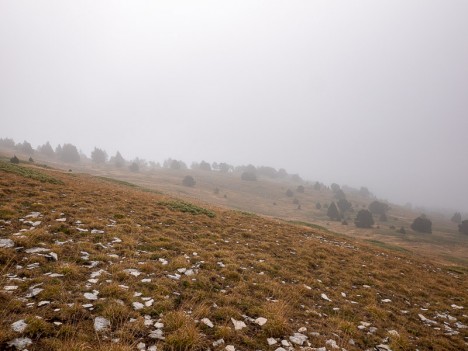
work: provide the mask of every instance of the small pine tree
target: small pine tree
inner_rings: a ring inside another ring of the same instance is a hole
[[[305,191],[305,189],[303,185],[299,185],[296,190],[298,193],[304,193]]]
[[[139,172],[139,166],[137,162],[132,162],[129,166],[129,170],[132,172]]]
[[[289,188],[286,192],[286,196],[288,197],[292,197],[294,194],[292,190],[290,189]]]
[[[192,176],[188,175],[186,176],[185,176],[182,182],[184,186],[190,187],[194,187],[196,183],[195,179]]]
[[[462,221],[461,213],[459,212],[457,212],[452,216],[451,221],[455,223],[460,224]]]
[[[360,228],[371,228],[374,223],[373,216],[372,218],[372,213],[368,210],[363,209],[358,212],[358,213],[355,220],[355,225]]]
[[[467,234],[468,236],[468,220],[463,220],[459,226],[459,232],[463,234]]]
[[[15,154],[11,159],[10,157],[10,162],[14,164],[19,164],[20,162],[20,161]]]
[[[423,215],[420,215],[422,216],[415,218],[411,226],[411,229],[418,232],[423,233],[432,233],[432,223],[428,218]]]
[[[337,207],[333,201],[329,207],[328,206],[327,216],[332,220],[338,220],[338,222],[341,218],[341,216],[337,208]]]
[[[316,209],[320,210],[322,207],[319,201],[318,203],[317,201],[316,205]]]

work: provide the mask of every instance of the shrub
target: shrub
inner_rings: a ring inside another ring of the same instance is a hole
[[[10,162],[14,164],[19,164],[20,162],[16,155],[13,156],[15,157],[10,158]]]
[[[404,227],[401,227],[397,232],[402,234],[406,234],[406,231]]]
[[[57,152],[59,156],[61,161],[68,163],[74,163],[79,161],[80,160],[80,156],[77,149],[75,145],[69,144],[64,144],[61,148],[61,152]]]
[[[294,194],[292,190],[290,189],[289,188],[286,192],[286,196],[288,197],[292,197]]]
[[[467,234],[468,236],[468,220],[463,220],[459,226],[459,232],[463,234]]]
[[[317,202],[316,205],[316,209],[319,209],[320,210],[322,206],[321,206],[320,202]]]
[[[461,213],[459,212],[457,212],[452,216],[451,221],[458,224],[460,224],[462,222]]]
[[[182,183],[184,186],[193,187],[195,186],[196,182],[192,176],[188,175],[186,176],[185,176],[182,182]]]
[[[257,179],[257,177],[255,173],[246,171],[241,174],[241,179],[247,181],[256,181]]]
[[[372,218],[372,213],[368,210],[363,209],[358,212],[358,213],[355,220],[355,225],[360,228],[371,228],[374,223],[373,216]]]
[[[30,156],[28,160],[30,163],[34,163],[34,159],[31,157]]]
[[[106,152],[103,150],[96,147],[95,147],[91,154],[91,158],[94,163],[98,164],[102,164],[106,162],[108,157]]]
[[[38,151],[42,154],[48,157],[54,157],[55,153],[52,147],[48,141],[43,145],[38,147]]]
[[[369,205],[369,209],[372,214],[380,215],[384,214],[390,209],[388,205],[385,203],[383,203],[378,201],[374,201]]]
[[[340,220],[341,218],[341,216],[334,202],[333,201],[329,207],[328,206],[327,216],[332,220]]]
[[[349,201],[344,198],[341,198],[337,203],[337,205],[342,214],[343,213],[352,209],[352,205]]]
[[[428,218],[423,215],[420,215],[422,216],[416,218],[413,222],[410,228],[417,232],[426,233],[432,233],[432,223]]]
[[[137,172],[139,171],[139,167],[138,163],[134,162],[133,161],[131,165],[130,163],[129,170],[132,172]]]
[[[304,193],[305,191],[305,190],[304,186],[300,185],[296,188],[296,191],[299,193]]]

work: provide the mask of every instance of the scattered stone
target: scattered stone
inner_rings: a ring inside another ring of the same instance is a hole
[[[388,303],[393,302],[389,299],[382,299],[381,302],[386,303]]]
[[[232,345],[227,345],[225,348],[226,351],[235,351],[235,347]]]
[[[328,298],[328,296],[326,294],[322,293],[321,296],[321,298],[327,301],[331,302],[332,300]]]
[[[91,230],[91,234],[104,234],[105,232],[103,230],[93,229]]]
[[[301,346],[307,341],[308,337],[303,334],[299,333],[294,333],[294,335],[289,337],[289,340],[293,343],[297,345]]]
[[[28,325],[23,319],[21,319],[11,324],[11,327],[13,331],[20,333],[24,332]]]
[[[242,321],[235,320],[234,318],[231,318],[231,320],[234,326],[235,330],[241,330],[246,327],[247,327],[245,323]]]
[[[144,308],[144,305],[142,303],[138,302],[133,302],[132,304],[135,310],[139,310]]]
[[[41,301],[38,303],[38,307],[41,307],[47,305],[51,303],[50,301],[44,300],[45,301]]]
[[[59,218],[55,220],[58,222],[66,222],[67,219],[65,218]]]
[[[397,338],[401,337],[400,336],[398,332],[399,331],[393,330],[389,330],[388,333],[391,336]]]
[[[14,242],[10,239],[0,239],[0,248],[8,248],[13,247],[15,246]]]
[[[267,338],[267,342],[269,346],[271,346],[277,343],[277,340],[274,338]]]
[[[330,340],[327,340],[325,344],[329,346],[334,349],[339,349],[339,347],[336,342],[336,341],[332,339],[328,339]]]
[[[6,291],[13,291],[18,289],[18,286],[10,285],[12,286],[5,286],[4,289]]]
[[[455,309],[463,309],[464,307],[463,306],[459,306],[455,304],[452,304],[451,307]]]
[[[137,344],[137,349],[140,350],[146,350],[146,344],[142,342],[141,342]]]
[[[39,253],[48,252],[50,251],[50,249],[38,247],[33,247],[35,248],[26,249],[25,252],[29,254]]]
[[[124,271],[131,275],[136,276],[134,277],[139,277],[137,276],[141,275],[141,272],[136,269],[125,269]]]
[[[88,293],[90,292],[84,293],[84,297],[89,300],[97,300],[98,298],[98,296],[96,296],[100,293],[99,292],[95,290],[93,290],[93,293]]]
[[[205,318],[204,318],[200,321],[202,322],[210,328],[213,328],[214,327],[213,323],[209,320],[211,319]]]
[[[217,339],[219,340],[215,341],[212,343],[213,347],[217,347],[224,344],[224,339]]]
[[[260,317],[256,319],[255,320],[254,322],[260,326],[263,326],[265,323],[266,325],[267,319],[263,317]]]
[[[381,345],[378,345],[374,347],[375,351],[392,351],[389,346],[384,344],[379,344]]]
[[[17,350],[23,350],[27,347],[32,344],[32,340],[29,338],[17,338],[7,343],[11,347],[16,347]]]
[[[148,336],[150,338],[154,339],[165,340],[165,337],[163,335],[163,331],[160,329],[156,329],[156,330],[151,332]]]
[[[110,321],[107,319],[103,317],[96,317],[94,320],[94,328],[96,332],[99,332],[107,330],[110,326]]]

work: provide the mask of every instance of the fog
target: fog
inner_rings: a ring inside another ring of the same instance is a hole
[[[468,20],[468,1],[458,1],[252,1],[35,1],[1,0],[0,8],[0,136],[29,141],[34,147],[49,140],[54,147],[68,141],[89,155],[95,146],[105,149],[112,156],[118,149],[127,160],[137,157],[160,162],[169,157],[190,162],[200,160],[281,167],[306,179],[359,187],[364,185],[380,197],[394,202],[453,208],[468,212]]]

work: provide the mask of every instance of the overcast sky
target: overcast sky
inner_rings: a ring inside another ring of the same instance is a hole
[[[159,161],[171,157],[189,162],[201,160],[282,167],[307,179],[358,187],[364,185],[381,197],[403,203],[437,205],[468,211],[468,0],[342,1],[238,1],[155,1],[38,1],[0,0],[0,136],[29,141],[34,147],[48,140],[55,147],[58,143],[71,142],[88,154],[97,145],[112,154],[119,149],[126,159],[137,157]]]

